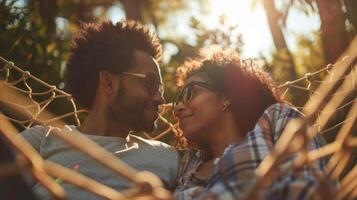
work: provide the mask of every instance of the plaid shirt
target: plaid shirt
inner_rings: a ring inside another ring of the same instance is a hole
[[[249,132],[243,141],[237,144],[232,144],[227,147],[214,168],[212,177],[208,180],[201,180],[194,175],[198,167],[207,160],[205,155],[197,149],[190,149],[186,151],[183,157],[177,178],[177,187],[174,196],[177,199],[240,199],[253,186],[256,180],[255,170],[266,156],[273,150],[275,144],[287,123],[293,118],[302,117],[299,112],[286,104],[274,104],[265,110],[263,114],[259,119],[253,130]],[[322,174],[324,166],[326,165],[326,159],[322,159],[313,163],[309,168],[305,166],[297,172],[287,170],[283,177],[279,177],[276,181],[259,192],[259,196],[265,199],[308,199],[314,189],[317,185],[316,174]],[[319,148],[326,142],[320,137],[316,137],[308,144],[307,149],[310,150]],[[290,163],[293,157],[283,165]]]

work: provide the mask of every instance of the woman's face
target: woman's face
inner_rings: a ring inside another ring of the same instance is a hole
[[[174,112],[179,121],[179,125],[184,135],[190,142],[200,143],[205,141],[210,138],[209,134],[210,130],[215,127],[215,125],[222,114],[223,99],[217,92],[213,84],[208,82],[198,75],[195,75],[186,80],[186,81],[180,96],[179,97],[174,109]]]

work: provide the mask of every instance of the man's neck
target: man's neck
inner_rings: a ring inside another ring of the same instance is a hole
[[[113,136],[118,137],[125,138],[129,135],[129,130],[127,126],[124,126],[118,123],[113,123],[105,113],[92,110],[88,115],[84,121],[78,128],[78,130],[86,134],[94,135],[109,136]]]

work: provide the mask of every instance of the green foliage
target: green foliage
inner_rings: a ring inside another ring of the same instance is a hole
[[[291,58],[290,52],[286,49],[281,49],[278,51],[276,51],[272,53],[272,58],[270,61],[266,59],[265,58],[266,64],[265,62],[266,66],[265,66],[277,82],[282,83],[286,81],[287,80],[291,80],[290,71],[291,73],[291,65],[290,65],[292,57]]]
[[[28,7],[17,7],[14,5],[15,1],[1,1],[1,16],[1,22],[0,26],[3,31],[0,34],[2,44],[0,48],[0,55],[10,60],[15,61],[17,65],[21,66],[43,80],[47,80],[51,84],[59,84],[63,79],[63,73],[61,73],[64,63],[68,56],[68,49],[69,39],[58,38],[48,33],[51,32],[48,27],[44,26],[36,4]]]
[[[297,42],[297,46],[298,46],[297,50],[293,53],[295,60],[296,65],[298,74],[300,76],[302,76],[307,73],[315,71],[326,65],[323,58],[324,58],[322,44],[320,36],[318,32],[314,32],[312,38],[307,37],[303,35],[299,36]]]
[[[19,6],[16,1],[1,1],[0,4],[1,21],[0,26],[2,31],[0,33],[1,42],[0,49],[0,55],[9,60],[14,61],[17,66],[21,67],[26,71],[47,82],[58,87],[63,87],[64,78],[65,62],[69,54],[68,50],[70,41],[69,38],[57,37],[52,29],[44,25],[44,21],[40,15],[38,1],[31,5],[23,6]],[[59,101],[51,104],[48,109],[57,114],[62,114],[71,111],[72,108],[65,102]],[[29,82],[33,91],[43,91],[46,89],[34,82]],[[36,98],[34,100],[43,100],[44,97]],[[16,74],[12,77],[16,78]],[[22,85],[18,85],[18,87],[22,87]]]

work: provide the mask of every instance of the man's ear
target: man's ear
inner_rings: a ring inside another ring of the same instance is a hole
[[[105,93],[109,94],[113,94],[118,89],[115,87],[119,87],[117,85],[118,80],[116,76],[111,73],[107,71],[100,71],[99,78],[99,84],[102,88]]]

